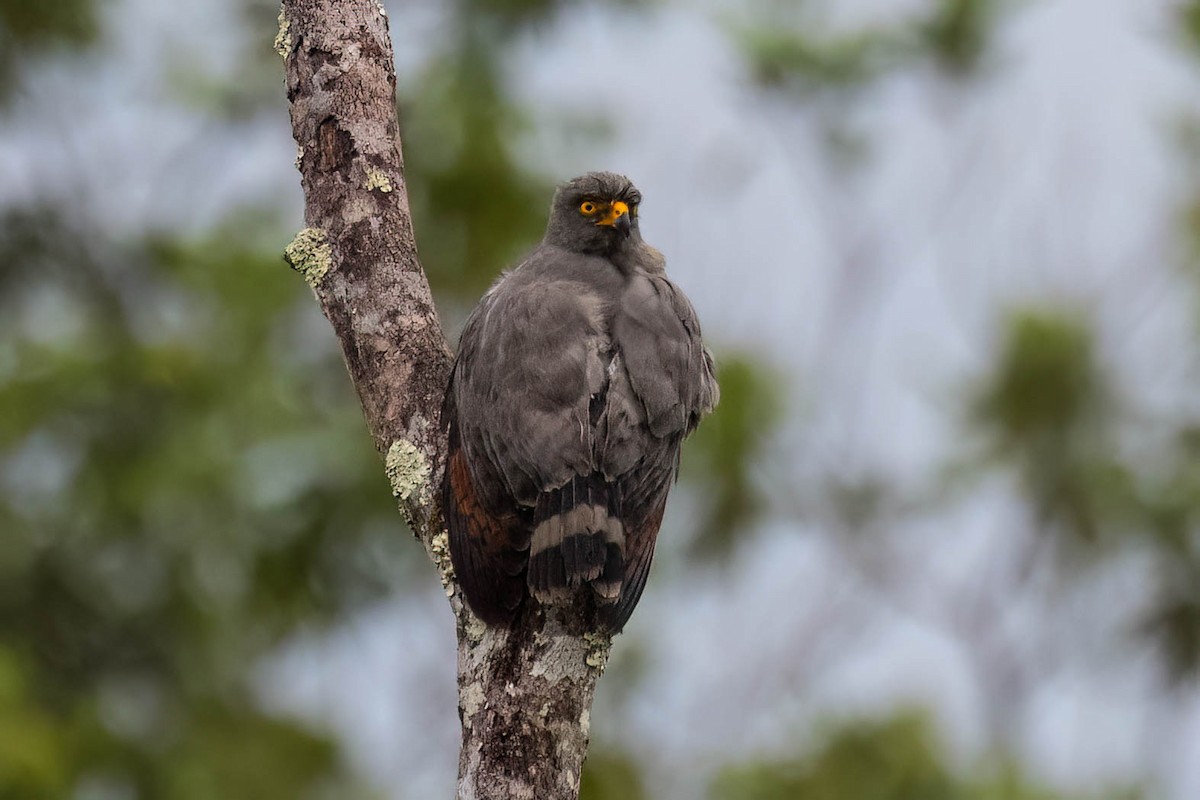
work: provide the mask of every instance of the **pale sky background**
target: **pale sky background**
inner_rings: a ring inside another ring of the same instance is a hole
[[[1013,487],[1000,475],[937,512],[909,516],[862,550],[831,533],[828,519],[794,511],[818,481],[878,476],[918,494],[938,468],[962,453],[961,395],[989,365],[1006,310],[1027,302],[1068,306],[1098,322],[1103,357],[1130,393],[1120,400],[1152,422],[1128,432],[1130,451],[1153,445],[1155,420],[1196,411],[1194,349],[1173,344],[1195,335],[1195,296],[1179,276],[1175,216],[1188,185],[1170,128],[1186,114],[1198,114],[1197,67],[1176,46],[1166,0],[1046,0],[1026,3],[1003,20],[986,78],[956,86],[920,69],[889,77],[858,100],[849,120],[876,134],[871,159],[851,177],[830,169],[816,110],[756,95],[728,34],[742,4],[669,2],[644,15],[583,6],[521,44],[507,68],[512,87],[536,116],[525,157],[548,175],[565,177],[596,167],[624,171],[643,189],[642,230],[667,256],[669,271],[689,294],[717,348],[757,352],[789,381],[789,421],[756,475],[779,503],[725,570],[682,567],[678,541],[695,512],[683,489],[671,505],[650,589],[614,654],[614,671],[634,639],[645,648],[649,672],[629,696],[603,680],[592,717],[595,747],[615,743],[647,759],[653,798],[695,798],[710,770],[753,752],[788,753],[812,739],[814,721],[877,714],[911,704],[931,708],[951,751],[965,767],[999,741],[1015,747],[1035,775],[1067,789],[1143,779],[1169,800],[1200,798],[1200,693],[1164,693],[1152,658],[1121,644],[1150,588],[1148,565],[1135,554],[1065,583],[1038,563],[1015,589],[1013,555],[1033,533]],[[78,195],[117,237],[151,227],[204,231],[237,203],[273,202],[290,225],[300,227],[302,202],[281,84],[279,107],[231,127],[176,102],[169,64],[227,78],[246,34],[227,5],[115,0],[104,52],[40,73],[0,127],[0,204]],[[431,570],[425,588],[366,611],[332,634],[301,637],[261,668],[263,701],[331,727],[346,744],[352,763],[398,798],[450,797],[457,756],[453,623]],[[443,32],[435,3],[387,2],[403,85]],[[811,23],[853,27],[925,7],[918,1],[838,0]],[[597,143],[564,136],[563,118],[599,112],[615,123],[613,138]],[[597,64],[629,64],[623,81],[596,82]]]

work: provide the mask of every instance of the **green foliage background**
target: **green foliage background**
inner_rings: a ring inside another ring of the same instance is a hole
[[[303,282],[288,274],[278,254],[294,222],[280,223],[269,209],[235,209],[220,226],[195,236],[157,231],[115,238],[74,208],[7,208],[0,217],[0,762],[0,798],[344,798],[381,796],[352,773],[328,733],[262,711],[249,685],[254,665],[300,627],[334,625],[365,604],[430,578],[395,511],[334,346]],[[1046,534],[1093,559],[1132,545],[1150,552],[1161,576],[1161,598],[1133,638],[1137,646],[1158,647],[1173,681],[1189,680],[1200,666],[1200,553],[1194,533],[1200,506],[1200,422],[1179,426],[1155,470],[1134,469],[1115,446],[1122,411],[1085,314],[1042,306],[1012,311],[991,374],[963,403],[964,426],[983,443],[968,472],[1006,471],[1017,477]],[[560,2],[459,0],[450,11],[453,32],[401,102],[410,189],[423,256],[438,296],[450,305],[470,303],[500,269],[539,235],[552,176],[533,173],[515,155],[526,117],[504,86],[503,59],[516,36],[561,14]],[[902,712],[881,720],[833,721],[815,746],[722,767],[708,789],[712,800],[855,799],[870,800],[1038,800],[1059,797],[1023,774],[1010,753],[998,753],[964,775],[921,714]],[[800,104],[817,92],[840,102],[889,73],[932,65],[950,80],[967,81],[987,67],[990,32],[1004,5],[992,0],[938,0],[924,17],[883,29],[831,36],[776,23],[791,13],[790,4],[760,5],[757,24],[731,30],[763,90]],[[705,521],[692,545],[695,555],[720,561],[754,524],[767,499],[753,472],[788,406],[769,368],[740,353],[722,356],[723,405],[689,448],[689,478],[706,486]],[[0,102],[22,90],[22,62],[45,64],[101,42],[102,0],[0,0]],[[585,800],[634,800],[649,796],[638,759],[615,742],[599,742],[583,778]],[[262,78],[204,89],[216,115],[234,116],[267,103],[277,65],[258,48],[246,53],[244,74]],[[1200,44],[1200,3],[1181,9],[1180,38]],[[245,2],[246,25],[273,24],[273,4]],[[1139,797],[1137,788],[1117,787],[1107,797]],[[270,40],[270,27],[255,30],[255,44]]]

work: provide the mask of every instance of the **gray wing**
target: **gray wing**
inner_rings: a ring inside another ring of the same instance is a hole
[[[608,348],[601,300],[580,282],[510,273],[493,288],[468,319],[461,340],[451,386],[462,444],[482,501],[494,509],[512,500],[531,507],[540,493],[562,485],[576,475],[591,473],[593,440],[588,403],[605,382],[605,352]]]
[[[692,305],[678,288],[663,275],[636,275],[630,281],[620,300],[613,326],[613,339],[623,358],[632,391],[644,409],[649,430],[657,437],[668,437],[676,433],[690,434],[702,417],[716,405],[720,394],[713,373],[713,358],[702,344],[700,326]]]
[[[677,473],[682,441],[717,402],[719,393],[713,370],[713,359],[701,342],[699,324],[689,300],[663,275],[634,274],[620,298],[612,320],[613,360],[604,413],[599,430],[603,445],[599,460],[607,474],[615,478],[620,488],[621,516],[626,529],[624,583],[619,600],[608,612],[609,625],[615,630],[621,629],[638,602],[645,585],[668,493]]]
[[[450,462],[443,487],[443,507],[450,533],[450,554],[468,602],[483,620],[499,623],[512,618],[527,590],[543,603],[569,602],[577,588],[586,583],[601,605],[612,606],[620,598],[623,575],[624,529],[618,514],[620,503],[615,488],[595,469],[596,419],[602,404],[611,352],[604,313],[607,306],[593,287],[569,277],[576,263],[557,254],[551,264],[557,269],[521,269],[503,278],[477,307],[464,329],[448,395]]]

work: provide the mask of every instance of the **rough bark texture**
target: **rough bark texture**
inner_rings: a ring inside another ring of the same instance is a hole
[[[404,515],[440,573],[458,629],[459,709],[463,732],[457,796],[462,800],[576,798],[588,741],[590,709],[596,682],[606,662],[610,639],[604,634],[574,634],[569,622],[532,607],[511,631],[487,628],[466,609],[456,588],[436,499],[447,446],[438,418],[451,360],[416,248],[405,188],[394,95],[396,81],[386,13],[375,0],[283,0],[276,47],[285,60],[287,93],[306,203],[306,226],[287,249],[288,262],[309,281],[338,338],[371,434],[380,453]]]

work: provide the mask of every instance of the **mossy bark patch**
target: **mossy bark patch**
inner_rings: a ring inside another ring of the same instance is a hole
[[[372,168],[368,168],[366,172],[367,178],[365,188],[369,191],[377,190],[384,193],[389,193],[393,191],[393,185],[386,173],[378,169]]]
[[[307,282],[315,289],[332,266],[332,250],[323,231],[316,228],[305,228],[299,232],[290,244],[285,248],[284,257],[294,270],[302,274]]]
[[[279,29],[276,37],[274,41],[274,47],[281,57],[286,58],[289,53],[292,49],[293,41],[290,31],[290,22],[285,15],[282,8],[278,17],[279,25]]]
[[[444,531],[433,536],[430,542],[430,553],[438,568],[443,586],[447,596],[452,596],[454,592],[454,571],[449,548],[449,536]]]
[[[586,664],[602,673],[607,665],[612,642],[611,634],[599,633],[584,633],[583,638],[587,646],[587,653],[584,660]]]
[[[388,451],[385,461],[386,470],[394,495],[403,502],[410,502],[418,499],[430,484],[431,468],[423,453],[411,442],[405,439],[400,439],[393,442]]]

